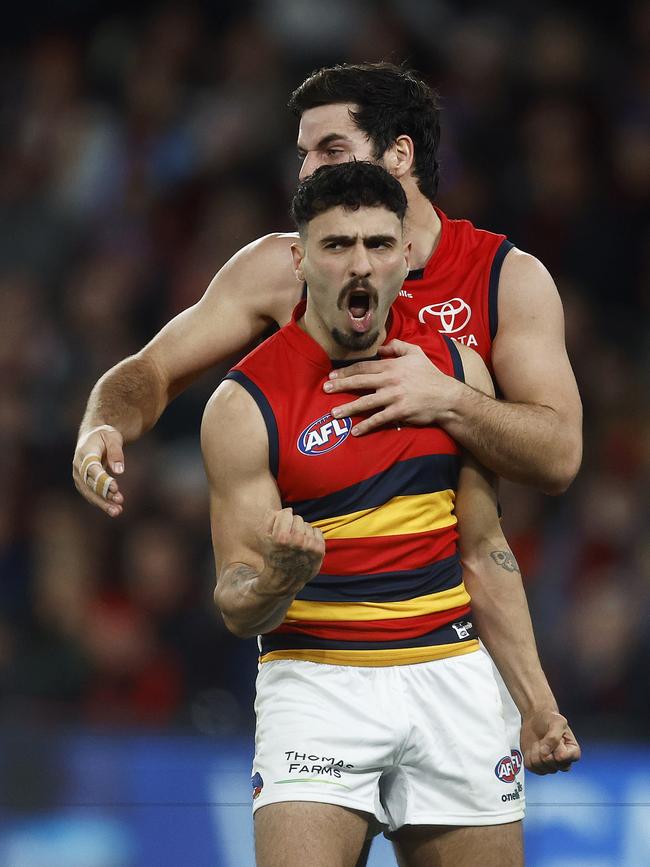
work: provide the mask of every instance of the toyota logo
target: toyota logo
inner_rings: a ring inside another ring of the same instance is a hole
[[[418,316],[421,323],[425,323],[427,315],[437,317],[439,321],[438,331],[448,334],[456,333],[462,330],[466,327],[470,320],[472,313],[470,306],[461,298],[454,298],[447,301],[423,307],[419,312]]]

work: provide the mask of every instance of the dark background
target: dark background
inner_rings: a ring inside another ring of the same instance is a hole
[[[130,6],[71,0],[53,5],[18,4],[2,30],[0,211],[0,723],[234,734],[251,729],[256,647],[229,636],[212,604],[214,572],[198,432],[203,406],[226,368],[209,373],[172,404],[154,431],[126,452],[125,514],[115,522],[87,505],[73,489],[70,467],[77,429],[90,388],[106,369],[144,344],[169,318],[198,299],[215,272],[241,245],[267,232],[291,229],[287,208],[297,175],[296,123],[285,107],[289,93],[313,68],[336,61],[405,60],[441,92],[443,106],[442,183],[438,204],[452,217],[470,218],[477,226],[507,233],[517,246],[540,257],[556,279],[565,306],[568,345],[585,406],[585,455],[582,470],[567,494],[553,499],[511,484],[503,487],[504,528],[523,569],[542,659],[562,707],[580,738],[648,739],[650,705],[648,484],[650,480],[648,224],[645,219],[650,177],[650,4],[618,4],[599,17],[590,4],[502,3],[382,2],[294,0]]]

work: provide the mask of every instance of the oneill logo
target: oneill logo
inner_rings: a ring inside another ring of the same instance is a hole
[[[322,455],[341,445],[350,433],[352,425],[350,418],[335,419],[328,413],[309,424],[298,437],[297,446],[300,452],[307,456]]]
[[[424,324],[429,316],[436,324],[437,330],[446,334],[454,334],[464,329],[468,324],[472,315],[471,307],[461,298],[453,298],[449,300],[421,308],[418,315],[420,322]]]

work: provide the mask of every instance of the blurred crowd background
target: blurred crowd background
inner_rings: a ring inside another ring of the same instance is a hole
[[[591,3],[445,2],[441,0],[250,0],[129,6],[70,1],[19,10],[2,34],[0,217],[0,721],[230,734],[251,730],[256,645],[229,636],[212,604],[214,572],[198,432],[203,406],[228,366],[207,374],[171,405],[155,430],[126,451],[125,514],[115,522],[82,501],[71,483],[71,461],[77,430],[90,388],[106,368],[142,347],[169,318],[198,299],[218,268],[243,244],[270,231],[291,230],[287,208],[297,177],[296,122],[285,107],[289,93],[316,67],[341,61],[404,60],[440,91],[443,105],[442,182],[438,204],[452,217],[469,218],[479,227],[505,232],[516,245],[540,257],[556,279],[565,306],[568,346],[585,405],[585,456],[580,475],[565,495],[553,499],[514,485],[503,485],[504,526],[524,572],[541,655],[563,710],[581,737],[645,739],[649,731],[650,597],[649,231],[646,219],[650,178],[650,4],[624,3],[597,12]]]

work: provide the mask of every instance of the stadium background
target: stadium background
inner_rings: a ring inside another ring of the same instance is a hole
[[[544,261],[557,281],[565,306],[568,345],[585,407],[585,458],[578,478],[562,498],[548,498],[516,485],[503,486],[504,525],[523,570],[543,662],[563,710],[586,747],[582,766],[566,778],[531,782],[539,807],[531,807],[528,840],[532,866],[604,867],[645,863],[638,847],[650,815],[650,641],[650,540],[648,532],[650,461],[647,202],[650,183],[650,4],[624,3],[599,15],[589,3],[545,4],[336,0],[301,0],[127,5],[69,0],[49,5],[20,4],[2,30],[0,219],[0,867],[128,867],[247,863],[248,780],[255,646],[230,637],[212,607],[213,568],[198,430],[204,403],[228,366],[207,374],[173,403],[154,431],[126,452],[125,515],[115,523],[83,502],[73,489],[69,467],[78,425],[91,386],[110,365],[141,347],[170,317],[196,300],[220,265],[244,243],[270,231],[291,229],[286,209],[296,180],[295,121],[284,107],[289,93],[314,67],[344,60],[404,59],[441,91],[443,101],[442,182],[438,202],[448,214],[500,232]]]

